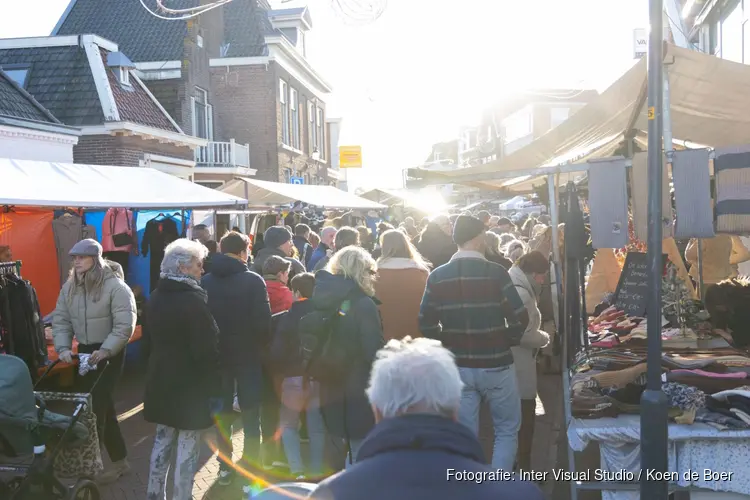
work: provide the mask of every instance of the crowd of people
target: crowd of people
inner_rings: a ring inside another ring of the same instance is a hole
[[[345,469],[322,483],[313,498],[378,498],[385,494],[401,498],[445,498],[472,495],[477,498],[542,498],[537,486],[520,482],[486,481],[446,487],[445,469],[487,474],[494,470],[529,469],[535,412],[537,353],[551,342],[544,330],[544,291],[550,282],[551,231],[544,217],[528,218],[519,229],[511,220],[484,212],[415,220],[409,216],[398,227],[382,221],[375,232],[365,227],[325,226],[316,235],[307,224],[268,227],[253,259],[250,237],[233,230],[214,245],[205,244],[210,238],[176,240],[166,248],[158,284],[144,307],[141,355],[146,363],[145,419],[157,425],[146,498],[164,499],[170,457],[175,456],[173,499],[189,500],[204,430],[218,429],[219,484],[226,485],[237,479],[237,471],[271,469],[285,464],[294,480],[319,480],[330,470]],[[114,414],[112,391],[124,363],[124,348],[136,322],[134,297],[94,240],[85,240],[72,249],[75,267],[59,298],[53,328],[56,348],[62,360],[70,360],[73,336],[94,365],[110,361],[111,380],[93,397],[101,436],[114,465],[101,478],[112,482],[128,471],[127,451]],[[480,402],[489,404],[494,430],[494,448],[490,461],[485,460],[477,438]],[[232,463],[232,427],[240,423],[245,433],[241,462]],[[310,442],[309,462],[302,459],[301,429]],[[332,444],[340,453],[340,463],[331,463],[325,449]],[[239,412],[233,410],[236,395]]]

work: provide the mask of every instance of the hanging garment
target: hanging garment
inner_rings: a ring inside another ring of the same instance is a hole
[[[626,173],[626,164],[624,159],[614,159],[606,161],[589,162],[589,197],[591,236],[594,248],[623,248],[629,243]]]
[[[13,274],[0,275],[0,331],[3,348],[5,353],[14,355],[20,358],[27,364],[34,379],[37,377],[38,367],[43,366],[46,360],[46,344],[40,310],[36,292],[29,282]]]
[[[94,227],[89,225],[83,225],[83,219],[79,216],[65,213],[52,221],[52,226],[57,253],[58,264],[60,273],[60,284],[62,285],[68,278],[71,267],[71,260],[69,252],[75,244],[82,240],[87,238],[96,239],[96,232]]]
[[[135,230],[136,226],[133,211],[122,208],[110,208],[105,214],[102,225],[102,245],[104,252],[130,252],[135,241]]]
[[[715,153],[714,168],[716,180],[716,213],[717,233],[746,234],[750,231],[750,152],[740,151],[736,147],[717,149]]]
[[[692,150],[675,151],[672,166],[672,175],[674,186],[676,224],[675,235],[676,239],[697,238],[710,238],[715,236],[712,200],[710,185],[709,158],[709,153],[707,149],[690,149]]]
[[[172,218],[166,217],[158,217],[149,221],[146,226],[141,246],[141,255],[146,259],[151,251],[150,260],[150,290],[153,291],[158,283],[160,272],[160,268],[164,255],[164,250],[168,244],[178,239],[179,235],[176,222]]]
[[[643,242],[647,241],[649,224],[648,215],[648,196],[649,188],[647,156],[647,152],[640,152],[633,155],[630,180],[631,190],[631,208],[636,237]],[[662,205],[663,237],[666,238],[672,235],[672,210],[669,179],[666,160],[664,160],[662,174]]]
[[[102,253],[104,258],[117,263],[122,267],[124,275],[127,281],[129,269],[130,253],[129,251],[106,251]]]
[[[694,238],[712,238],[716,233],[714,229],[713,207],[711,197],[711,179],[709,169],[708,149],[687,149],[683,151],[675,151],[672,161],[672,180],[674,184],[675,212],[676,219],[675,238],[679,239]]]
[[[585,294],[588,312],[593,313],[594,308],[603,300],[606,295],[616,291],[621,272],[621,268],[613,250],[604,248],[597,251],[593,263],[592,269],[587,281]]]

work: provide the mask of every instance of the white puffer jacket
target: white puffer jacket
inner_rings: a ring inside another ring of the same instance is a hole
[[[53,316],[53,333],[55,348],[58,353],[71,348],[73,337],[83,344],[102,344],[102,348],[108,349],[113,356],[119,353],[127,344],[135,329],[137,316],[134,296],[127,284],[123,281],[107,266],[104,271],[105,275],[99,300],[95,302],[82,285],[82,289],[68,301],[68,296],[75,285],[69,279],[62,287]]]
[[[545,332],[540,330],[542,319],[537,303],[536,293],[526,274],[518,267],[514,265],[509,271],[510,276],[521,299],[528,313],[529,323],[520,341],[520,345],[511,348],[514,358],[514,364],[517,376],[520,397],[524,400],[532,400],[536,398],[537,388],[536,359],[536,350],[543,348],[549,343],[551,337]]]

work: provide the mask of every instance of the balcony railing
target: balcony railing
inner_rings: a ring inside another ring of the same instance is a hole
[[[196,148],[195,153],[195,161],[198,166],[215,167],[250,167],[249,145],[238,144],[233,139],[228,142],[210,142],[205,146]]]

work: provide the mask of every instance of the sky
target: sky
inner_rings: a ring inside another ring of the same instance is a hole
[[[333,93],[327,100],[329,117],[343,117],[341,145],[362,145],[364,168],[349,171],[350,185],[362,187],[401,187],[401,170],[421,164],[429,154],[433,143],[454,139],[461,126],[475,123],[481,111],[515,92],[536,88],[595,88],[602,91],[633,64],[632,43],[634,29],[647,27],[647,0],[320,0],[284,2],[284,7],[308,5],[314,25],[308,36],[308,57],[314,68],[333,86]],[[3,0],[3,13],[0,17],[0,37],[48,36],[70,0]],[[351,7],[388,2],[382,16],[366,25],[345,15],[336,5]],[[272,0],[272,5],[279,6],[281,0]]]

